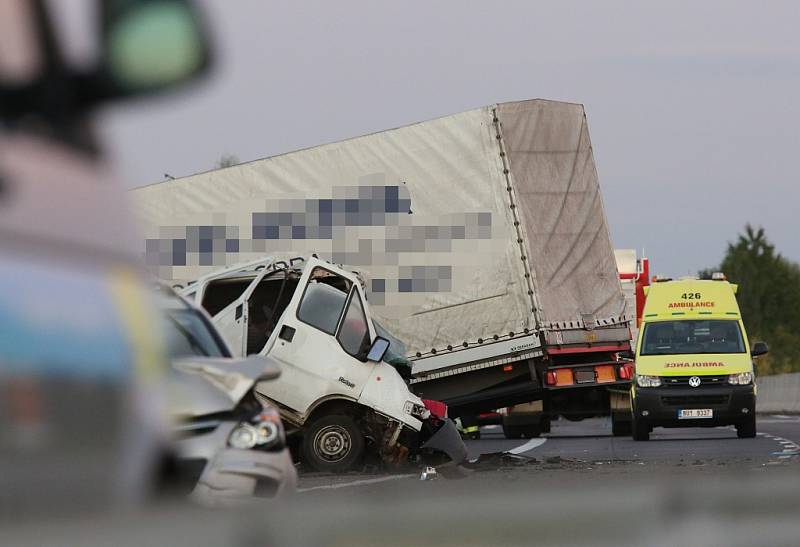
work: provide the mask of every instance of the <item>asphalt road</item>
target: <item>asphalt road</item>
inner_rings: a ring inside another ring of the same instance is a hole
[[[613,437],[609,418],[597,418],[576,422],[561,420],[553,421],[550,433],[536,439],[507,440],[503,437],[501,426],[485,426],[481,428],[481,439],[466,442],[472,463],[465,465],[466,470],[462,477],[469,481],[472,471],[501,471],[511,465],[536,475],[536,480],[547,480],[545,471],[567,473],[597,471],[602,465],[607,472],[622,475],[634,474],[639,465],[663,475],[678,473],[685,467],[702,468],[705,473],[713,473],[715,468],[737,467],[751,470],[775,466],[800,466],[800,416],[765,415],[758,418],[758,436],[753,439],[738,439],[734,427],[655,429],[648,442],[638,442],[629,437]],[[418,477],[419,470],[406,470],[402,472],[367,472],[333,475],[301,472],[299,486],[301,492],[348,488],[379,488],[378,484],[387,483],[386,488],[392,488],[391,482]],[[504,453],[514,454],[517,458],[500,457]]]
[[[327,475],[301,472],[299,493],[288,499],[260,501],[247,506],[207,510],[187,506],[155,507],[143,514],[125,514],[110,519],[0,527],[0,545],[49,545],[114,546],[167,545],[199,547],[223,545],[352,546],[448,546],[526,545],[635,547],[642,546],[795,547],[800,544],[800,448],[800,416],[761,416],[758,438],[738,439],[733,428],[655,430],[648,443],[611,436],[609,422],[601,419],[578,422],[554,421],[551,433],[540,439],[506,441],[499,428],[483,428],[482,439],[468,443],[473,462],[466,465],[453,477],[445,477],[442,468],[436,480],[420,480],[419,469]],[[500,453],[517,452],[518,457]]]
[[[800,453],[800,416],[767,415],[759,417],[758,424],[759,433],[755,439],[738,439],[734,427],[706,428],[656,428],[648,442],[637,442],[628,437],[615,437],[611,435],[610,420],[601,417],[573,423],[562,419],[552,423],[551,433],[531,442],[504,439],[500,426],[484,426],[481,431],[481,440],[467,442],[471,459],[486,453],[509,451],[539,459],[558,457],[569,460],[585,461],[662,463],[669,466],[708,462],[728,464],[747,462],[766,464],[798,460]]]

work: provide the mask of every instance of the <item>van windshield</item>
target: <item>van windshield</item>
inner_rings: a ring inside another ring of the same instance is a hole
[[[675,321],[659,321],[645,324],[640,355],[718,354],[737,353],[745,353],[745,348],[738,320],[677,320]]]

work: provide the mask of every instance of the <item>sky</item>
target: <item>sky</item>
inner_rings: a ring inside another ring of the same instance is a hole
[[[685,275],[719,263],[727,246],[748,222],[763,227],[781,254],[800,262],[800,178],[796,170],[800,160],[800,1],[623,2],[449,1],[425,2],[201,0],[214,38],[217,64],[211,76],[190,90],[161,99],[116,107],[102,114],[101,127],[111,157],[129,188],[207,170],[227,153],[246,161],[434,118],[498,102],[542,98],[582,103],[585,107],[614,247],[643,249],[650,258],[652,274]]]

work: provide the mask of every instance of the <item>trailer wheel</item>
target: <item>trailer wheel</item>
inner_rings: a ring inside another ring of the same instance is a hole
[[[648,441],[651,429],[649,425],[645,421],[641,419],[637,419],[634,414],[631,424],[633,440],[638,441]]]
[[[343,472],[354,468],[363,458],[365,450],[365,440],[361,429],[352,417],[345,415],[327,415],[313,422],[304,433],[302,444],[303,461],[315,470],[323,472]]]
[[[613,412],[611,413],[612,431],[613,436],[627,436],[632,434],[632,427],[630,415],[624,415],[620,413]]]
[[[503,432],[506,439],[519,439],[523,437],[521,430],[521,428],[513,426],[509,426],[503,423],[502,429],[503,427]]]
[[[542,433],[550,433],[551,431],[551,418],[549,417],[542,417],[540,423],[540,428]]]
[[[540,436],[542,432],[540,424],[510,424],[506,418],[504,417],[502,426],[504,435],[506,439],[520,439],[524,437],[529,438],[535,438]]]
[[[756,419],[755,414],[751,414],[751,415],[741,422],[736,425],[737,433],[738,438],[752,438],[756,437]]]

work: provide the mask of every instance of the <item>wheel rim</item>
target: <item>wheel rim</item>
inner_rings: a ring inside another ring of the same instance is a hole
[[[351,450],[352,446],[351,438],[349,433],[344,427],[336,425],[330,425],[321,429],[316,433],[313,444],[315,455],[322,460],[331,463],[339,462],[348,456]]]

